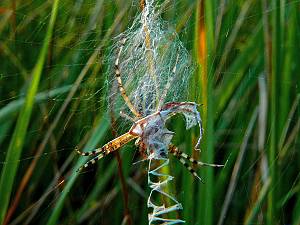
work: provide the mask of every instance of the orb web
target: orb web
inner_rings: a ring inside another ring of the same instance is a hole
[[[126,113],[122,114],[137,117],[148,118],[143,135],[143,142],[147,147],[147,156],[149,161],[148,176],[148,185],[150,189],[150,193],[148,197],[148,207],[151,211],[148,216],[148,220],[149,224],[155,224],[158,222],[164,222],[164,224],[177,224],[184,223],[184,220],[170,218],[169,212],[183,209],[181,204],[173,197],[168,193],[168,189],[165,188],[172,179],[171,176],[161,171],[162,168],[168,166],[169,162],[167,157],[169,145],[174,134],[165,127],[166,120],[175,114],[180,113],[184,115],[187,129],[195,125],[199,124],[200,128],[200,137],[196,147],[198,147],[202,135],[201,120],[200,115],[196,108],[196,104],[192,102],[191,106],[181,106],[181,103],[171,103],[174,102],[183,102],[184,105],[190,105],[186,102],[187,92],[187,83],[193,71],[193,65],[190,57],[187,51],[179,39],[177,33],[164,21],[160,17],[156,6],[152,0],[145,0],[145,4],[141,14],[137,15],[133,22],[132,26],[116,37],[109,59],[109,76],[108,80],[109,92],[109,107],[118,115],[120,111]],[[158,203],[154,203],[153,195],[157,194],[170,199],[170,205]],[[154,182],[151,178],[156,178],[157,182]]]
[[[108,81],[110,97],[115,99],[114,109],[117,113],[121,110],[128,113],[129,111],[120,96],[114,76],[114,64],[117,58],[119,62],[120,74],[123,85],[130,100],[133,105],[141,115],[145,116],[153,113],[159,109],[164,103],[183,100],[187,93],[186,85],[193,70],[193,65],[190,57],[187,51],[179,39],[177,33],[164,21],[160,18],[155,6],[153,6],[152,1],[148,1],[142,13],[135,18],[131,27],[116,37],[115,43],[109,56],[109,64],[110,64]]]

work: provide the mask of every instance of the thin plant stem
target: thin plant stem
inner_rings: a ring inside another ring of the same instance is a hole
[[[272,46],[271,67],[270,88],[270,94],[271,102],[270,100],[271,107],[270,105],[271,131],[271,140],[269,150],[269,163],[271,183],[271,188],[268,195],[267,225],[273,225],[279,222],[277,219],[278,216],[276,208],[276,204],[278,195],[278,188],[276,185],[278,182],[278,173],[277,162],[276,158],[278,153],[279,127],[278,115],[279,99],[279,94],[278,84],[280,72],[280,57],[280,47],[281,43],[280,39],[281,35],[280,24],[280,1],[276,0],[272,0],[272,7],[273,8],[272,15]]]
[[[132,223],[132,219],[129,208],[128,203],[128,190],[124,175],[122,168],[122,159],[121,159],[119,151],[115,151],[114,154],[117,160],[118,164],[118,175],[120,179],[121,183],[123,200],[125,216],[124,214],[124,224],[128,224],[131,225]],[[112,134],[115,139],[117,136],[117,131],[116,133],[117,128],[116,124],[116,120],[113,113],[114,112],[113,107],[114,103],[113,103],[115,99],[114,98],[110,98],[110,103],[111,107],[110,110],[110,114],[112,130]]]

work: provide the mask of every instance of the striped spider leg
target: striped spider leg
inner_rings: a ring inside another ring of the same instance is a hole
[[[117,150],[132,140],[137,138],[138,136],[131,132],[132,128],[131,127],[130,131],[114,139],[106,144],[102,147],[91,151],[85,152],[79,151],[76,147],[76,152],[81,155],[84,156],[97,156],[87,162],[76,171],[78,172],[80,171],[84,168],[86,168],[96,163],[96,162],[110,153]],[[126,93],[126,91],[122,83],[119,63],[120,57],[121,54],[125,44],[126,40],[124,37],[120,42],[121,42],[121,46],[117,54],[117,57],[114,65],[115,67],[115,77],[117,81],[119,90],[121,95],[125,102],[125,103],[136,118],[140,118],[141,114],[137,111],[132,103]],[[122,112],[119,112],[121,116],[131,120],[134,122],[136,119],[129,116]]]
[[[137,111],[127,95],[122,83],[121,74],[119,63],[120,58],[126,39],[122,39],[120,48],[115,63],[115,75],[121,95],[129,109],[134,114],[135,118],[132,118],[121,112],[121,116],[128,118],[134,123],[128,132],[114,139],[106,144],[102,147],[88,152],[82,152],[77,149],[77,153],[83,156],[96,156],[78,169],[79,172],[84,168],[88,167],[96,162],[110,153],[119,149],[124,145],[133,140],[137,139],[136,145],[139,146],[141,155],[146,158],[151,154],[155,154],[155,158],[159,159],[166,158],[168,154],[168,152],[172,154],[196,177],[201,180],[195,171],[188,164],[186,160],[195,165],[204,166],[220,167],[224,165],[204,163],[196,160],[177,149],[178,148],[171,144],[171,140],[174,134],[166,128],[165,123],[172,116],[179,113],[183,114],[188,122],[187,127],[188,128],[198,123],[200,127],[200,139],[202,135],[202,129],[200,116],[196,108],[198,104],[191,102],[170,102],[163,105],[164,99],[165,98],[173,80],[171,79],[167,84],[166,88],[162,94],[157,111],[156,112],[144,117]],[[176,71],[176,65],[179,57],[177,54],[176,63],[172,71],[174,75]]]
[[[172,116],[178,113],[188,114],[185,117],[189,117],[197,112],[192,109],[196,107],[196,103],[184,102],[175,102],[169,103],[162,107],[162,110],[140,119],[135,122],[127,133],[124,134],[109,142],[102,147],[89,152],[82,152],[78,150],[76,151],[81,155],[85,156],[98,155],[90,160],[77,170],[79,171],[95,163],[102,158],[112,152],[117,150],[132,140],[138,139],[137,144],[140,148],[140,152],[145,158],[151,154],[156,154],[155,158],[160,159],[167,157],[167,152],[164,151],[166,145],[168,148],[168,152],[174,155],[188,170],[194,176],[200,180],[201,179],[190,165],[185,161],[188,161],[195,165],[202,166],[221,167],[224,165],[205,163],[194,159],[181,151],[170,142],[173,136],[173,133],[165,128],[165,121]]]
[[[86,168],[96,163],[96,162],[112,152],[117,150],[121,148],[124,145],[128,143],[133,140],[141,137],[143,133],[145,125],[150,118],[151,120],[151,117],[156,115],[158,113],[154,113],[154,114],[147,117],[141,119],[134,123],[128,132],[114,139],[106,144],[102,147],[91,151],[85,152],[80,151],[76,149],[77,153],[83,156],[97,156],[87,162],[76,171],[80,171],[84,168]]]
[[[179,150],[175,145],[171,144],[170,143],[168,150],[168,152],[176,157],[176,159],[178,159],[180,163],[182,163],[185,167],[194,177],[198,179],[203,183],[203,181],[201,178],[194,169],[190,166],[188,162],[189,162],[193,165],[197,166],[201,166],[220,167],[224,167],[224,165],[218,164],[205,163],[197,160],[185,153]],[[146,153],[146,149],[145,144],[140,141],[139,140],[136,144],[139,148],[140,153],[144,159],[142,161],[146,159],[147,157]]]
[[[202,162],[197,160],[183,152],[179,150],[176,146],[171,144],[170,146],[169,144],[169,152],[175,156],[186,168],[193,176],[197,178],[202,182],[203,182],[201,178],[196,172],[186,161],[188,161],[192,163],[194,165],[202,166],[219,167],[224,167],[224,165],[207,163]]]
[[[97,156],[87,162],[77,170],[77,172],[81,171],[84,168],[86,168],[96,163],[96,162],[110,153],[117,150],[129,142],[138,137],[128,132],[114,139],[106,144],[102,147],[88,152],[82,152],[77,149],[76,148],[77,153],[83,156]]]
[[[141,114],[137,111],[132,103],[129,98],[123,85],[121,77],[121,72],[119,63],[121,54],[125,44],[126,40],[126,38],[124,38],[119,42],[121,42],[121,46],[117,55],[117,57],[115,63],[115,75],[118,85],[118,86],[120,93],[126,104],[130,110],[134,115],[135,117],[140,118],[141,116]]]
[[[144,136],[144,132],[146,125],[153,119],[151,118],[156,118],[159,114],[160,113],[155,113],[150,115],[135,122],[132,126],[128,132],[114,139],[106,144],[102,147],[91,151],[85,152],[83,152],[77,149],[76,150],[77,153],[83,156],[97,156],[87,162],[77,170],[77,172],[81,171],[81,170],[90,166],[96,163],[96,162],[112,152],[117,150],[121,148],[124,145],[135,139],[139,138],[139,140],[143,141],[140,143],[143,143]]]

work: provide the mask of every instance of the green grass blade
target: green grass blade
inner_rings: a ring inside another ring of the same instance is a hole
[[[218,99],[218,105],[217,107],[218,111],[223,111],[234,92],[237,88],[246,73],[246,71],[251,63],[255,60],[258,54],[260,54],[260,47],[262,44],[261,37],[262,39],[262,26],[260,22],[254,30],[252,35],[248,37],[247,43],[246,41],[241,52],[236,58],[226,72],[229,74],[237,74],[239,75],[233,78],[229,76],[224,77],[223,84],[218,87],[216,91],[216,99]]]
[[[298,197],[296,205],[294,209],[293,222],[292,224],[295,225],[299,225],[300,223],[300,198]]]
[[[289,109],[291,105],[290,91],[290,87],[286,84],[291,84],[292,82],[293,60],[295,57],[297,49],[295,48],[294,43],[296,42],[297,26],[296,15],[297,17],[297,4],[295,4],[297,3],[291,4],[291,9],[290,16],[288,22],[289,25],[287,31],[286,45],[286,49],[284,53],[284,61],[283,66],[282,79],[280,83],[280,89],[281,93],[280,98],[280,113],[279,117],[280,125],[280,129],[281,131],[284,126],[285,122],[287,119]]]
[[[105,169],[105,173],[103,174],[99,173],[99,175],[96,183],[93,188],[93,189],[90,194],[86,197],[85,201],[81,208],[80,208],[76,214],[76,220],[80,222],[81,219],[88,209],[92,207],[97,198],[103,191],[105,187],[112,177],[116,171],[117,166],[117,162],[116,160],[112,160],[114,161],[106,168]]]
[[[281,34],[280,21],[280,1],[276,0],[272,0],[272,8],[274,9],[272,12],[272,47],[271,64],[272,70],[270,79],[271,87],[270,104],[271,132],[271,136],[269,152],[268,156],[269,158],[269,167],[271,182],[271,188],[269,192],[268,199],[267,225],[272,225],[278,221],[277,218],[278,216],[276,208],[276,204],[278,196],[278,189],[277,185],[278,170],[277,166],[278,162],[276,160],[277,155],[278,151],[279,129],[279,119],[278,115],[279,109],[279,84],[278,86],[279,80],[281,63],[280,62],[281,58],[280,54],[281,46],[281,42],[280,38]]]
[[[213,96],[214,72],[214,29],[215,20],[214,9],[215,8],[214,1],[208,0],[202,5],[204,8],[204,16],[205,42],[206,56],[205,64],[201,65],[205,67],[205,74],[200,74],[200,76],[205,76],[202,80],[201,86],[204,90],[202,92],[202,96],[204,104],[203,117],[203,126],[205,130],[203,140],[203,150],[201,156],[202,156],[201,160],[208,162],[212,162],[214,157],[214,113],[214,100]],[[206,168],[202,171],[202,175],[205,180],[205,187],[200,187],[200,200],[202,203],[199,208],[200,211],[196,213],[198,218],[197,219],[201,224],[212,225],[214,213],[213,212],[213,194],[214,190],[213,175],[213,168]],[[199,7],[201,7],[201,3],[199,3]],[[207,88],[205,87],[207,84]]]
[[[0,123],[10,118],[12,118],[12,115],[16,114],[24,105],[25,101],[25,98],[20,98],[20,99],[13,101],[8,104],[4,107],[0,109]],[[33,103],[39,103],[44,101],[50,98],[52,98],[59,95],[67,93],[70,89],[71,89],[72,85],[68,85],[48,91],[44,92],[37,93],[34,99],[35,102]]]
[[[164,22],[162,28],[176,31],[184,46],[194,55],[192,59],[196,66],[187,86],[176,91],[177,83],[171,86],[175,91],[188,93],[188,98],[178,98],[179,101],[193,101],[204,105],[199,107],[205,130],[200,152],[192,149],[199,134],[199,129],[185,130],[184,121],[180,116],[169,121],[167,127],[175,133],[172,143],[194,158],[211,163],[226,164],[226,167],[220,169],[195,166],[188,162],[203,179],[204,185],[193,177],[177,159],[170,155],[170,175],[175,177],[169,188],[172,193],[183,205],[183,210],[176,215],[188,224],[203,225],[222,224],[275,224],[300,225],[299,143],[300,115],[299,101],[300,63],[299,1],[275,0],[202,0],[154,0],[156,10]],[[32,73],[42,49],[54,1],[32,1],[2,0],[0,7],[0,170],[13,163],[4,157],[10,154],[19,162],[12,182],[11,195],[5,218],[6,224],[130,224],[124,217],[121,187],[117,174],[117,164],[112,155],[99,162],[91,170],[79,175],[73,171],[87,159],[72,152],[75,146],[82,148],[99,146],[112,138],[109,132],[109,118],[106,114],[108,96],[120,94],[117,86],[110,91],[106,84],[116,85],[114,76],[107,76],[110,69],[114,70],[114,58],[117,51],[114,37],[129,28],[129,32],[136,32],[136,27],[130,26],[140,12],[140,0],[122,1],[96,0],[60,1],[58,14],[37,90],[31,102],[33,109],[23,137],[17,134],[13,140],[24,138],[24,143],[21,152],[10,146],[19,115],[24,114],[28,99]],[[128,207],[132,216],[132,224],[141,225],[147,224],[147,162],[133,163],[142,159],[133,142],[121,150],[122,165],[125,178],[128,183]],[[258,117],[250,136],[245,136],[252,112],[259,105]],[[117,121],[117,130],[120,134],[129,129],[131,123],[120,117]],[[234,166],[241,154],[245,154],[233,179]],[[5,211],[3,202],[5,189],[0,192],[0,211]],[[241,143],[249,137],[247,148],[241,152]],[[124,76],[125,89],[129,92],[127,84],[132,81]],[[172,68],[166,63],[166,70]],[[124,104],[124,113],[128,112]],[[178,65],[183,65],[180,59]]]
[[[76,164],[68,181],[59,198],[57,201],[52,213],[47,223],[47,225],[54,225],[58,224],[58,220],[65,202],[67,196],[74,184],[79,174],[75,171],[88,160],[84,157],[80,157]],[[96,127],[95,131],[87,143],[83,151],[94,149],[99,142],[106,134],[109,127],[109,121],[107,117],[107,115],[105,115],[100,121],[98,126]]]
[[[19,115],[15,129],[7,152],[6,159],[7,162],[15,162],[13,163],[9,163],[4,165],[1,176],[0,185],[0,200],[1,204],[0,213],[0,223],[2,223],[5,217],[6,212],[11,194],[12,188],[17,170],[19,162],[18,162],[23,146],[33,106],[35,96],[38,88],[41,75],[44,64],[48,50],[48,48],[52,35],[58,9],[59,0],[55,0],[53,5],[50,19],[49,24],[42,48],[35,66],[32,73],[32,80],[29,87],[26,97],[25,103]]]
[[[218,225],[220,225],[224,224],[224,220],[228,211],[231,200],[232,202],[232,197],[235,191],[240,172],[244,159],[246,152],[247,147],[249,140],[250,137],[253,131],[254,125],[257,118],[258,113],[258,109],[256,107],[253,112],[243,139],[238,156],[233,169],[232,175],[230,179],[229,186],[227,190],[225,199],[222,208],[221,214],[219,218]]]
[[[248,216],[244,224],[246,225],[250,225],[255,223],[255,221],[254,221],[258,213],[261,209],[263,206],[264,201],[265,203],[265,199],[267,196],[267,194],[269,190],[270,184],[271,183],[270,180],[267,180],[265,184],[263,186],[260,192],[257,200],[254,206]]]

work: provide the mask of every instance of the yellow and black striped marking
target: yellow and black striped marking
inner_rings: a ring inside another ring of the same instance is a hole
[[[176,146],[172,145],[170,145],[169,148],[170,153],[174,155],[187,169],[193,176],[197,178],[202,182],[203,182],[202,180],[195,171],[185,160],[186,156],[187,156],[187,157],[192,158],[187,155],[186,154],[181,152]],[[184,158],[183,154],[185,155],[185,156]]]
[[[134,106],[131,102],[127,94],[126,93],[125,89],[122,82],[120,68],[119,63],[121,54],[125,44],[126,40],[124,37],[121,41],[121,46],[118,53],[117,58],[115,62],[115,72],[116,80],[117,80],[120,93],[128,107],[131,111],[136,117],[141,117],[140,113],[138,113]]]
[[[218,167],[222,167],[225,165],[214,164],[206,163],[199,161],[198,161],[186,154],[180,151],[176,146],[172,145],[170,145],[169,148],[169,152],[175,156],[177,158],[178,158],[181,163],[188,169],[190,173],[201,181],[202,181],[201,179],[195,171],[185,160],[187,160],[191,162],[192,164],[202,166]]]
[[[76,172],[79,172],[85,168],[86,168],[94,164],[99,160],[108,154],[105,154],[102,153],[100,154],[94,158],[85,163],[85,164],[78,169],[77,170]]]
[[[128,132],[124,134],[109,142],[102,147],[88,152],[82,152],[77,149],[76,148],[77,153],[83,156],[88,156],[95,155],[100,154],[94,158],[90,160],[78,169],[77,172],[83,170],[81,169],[86,168],[95,163],[102,158],[112,152],[117,150],[121,147],[137,137]]]
[[[196,165],[202,166],[219,167],[224,167],[224,165],[218,164],[205,163],[200,161],[196,160],[188,155],[180,151],[176,146],[172,145],[171,144],[172,152],[170,149],[170,151],[174,156],[176,153],[176,158],[178,154],[178,156],[183,158],[187,160]]]

